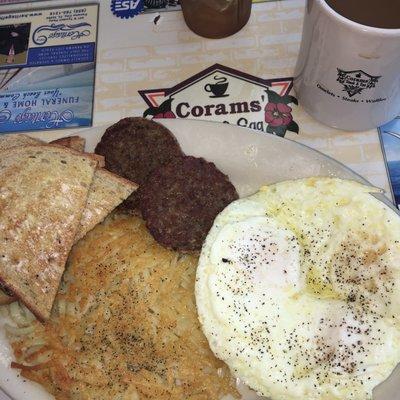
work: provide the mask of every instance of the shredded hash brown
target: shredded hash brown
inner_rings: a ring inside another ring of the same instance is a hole
[[[227,366],[213,355],[201,330],[197,317],[194,295],[195,272],[198,256],[180,254],[166,249],[157,244],[148,232],[143,221],[138,217],[117,215],[110,217],[98,226],[74,247],[69,259],[67,270],[50,320],[43,325],[34,319],[28,311],[17,303],[8,306],[8,311],[17,326],[7,328],[17,361],[13,367],[21,368],[23,376],[41,384],[58,399],[135,400],[149,399],[190,400],[218,400],[226,395],[239,396]]]

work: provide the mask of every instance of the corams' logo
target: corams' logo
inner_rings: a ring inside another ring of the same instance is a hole
[[[91,24],[86,22],[74,24],[59,24],[43,25],[37,28],[33,33],[32,38],[33,42],[37,45],[42,45],[47,44],[48,40],[57,39],[62,39],[69,38],[73,41],[83,37],[89,36],[91,32],[90,30]]]
[[[361,70],[345,71],[341,69],[337,68],[338,74],[337,81],[344,86],[343,90],[347,92],[350,98],[354,96],[361,93],[365,89],[369,89],[375,87],[378,81],[381,76],[373,76]]]
[[[162,118],[188,118],[231,123],[284,137],[287,131],[298,133],[299,128],[292,115],[292,109],[289,104],[297,104],[297,99],[290,94],[293,84],[292,78],[262,79],[221,65],[215,64],[171,88],[143,90],[139,92],[148,107],[143,113],[143,117]]]

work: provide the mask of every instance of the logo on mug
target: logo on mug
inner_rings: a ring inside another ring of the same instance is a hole
[[[346,71],[339,68],[337,68],[338,74],[337,81],[342,84],[344,88],[343,91],[347,91],[349,98],[361,93],[365,89],[374,88],[381,76],[373,76],[361,70]]]
[[[215,75],[213,79],[217,82],[213,83],[208,83],[204,86],[204,90],[207,92],[211,93],[210,98],[216,98],[227,97],[230,95],[225,93],[227,90],[229,83],[226,77],[222,77],[222,76],[218,77],[218,75]]]

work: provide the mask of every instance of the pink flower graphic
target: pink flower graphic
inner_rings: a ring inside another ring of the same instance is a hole
[[[265,114],[265,122],[267,123],[266,132],[282,137],[284,137],[287,130],[296,133],[300,132],[298,124],[294,121],[291,113],[293,109],[287,104],[291,103],[298,105],[297,99],[293,96],[288,94],[284,95],[281,95],[267,87],[266,92],[268,96],[268,102],[266,105],[264,110]]]
[[[274,103],[268,102],[265,108],[265,120],[271,127],[287,126],[291,123],[293,119],[291,114],[292,108],[286,104],[282,103]]]

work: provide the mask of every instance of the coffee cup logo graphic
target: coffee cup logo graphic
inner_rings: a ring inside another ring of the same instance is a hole
[[[373,76],[361,70],[346,71],[339,68],[337,68],[338,74],[337,81],[342,84],[344,88],[343,90],[347,92],[350,98],[354,96],[361,93],[365,89],[374,88],[381,76]]]
[[[212,93],[209,97],[212,98],[216,98],[227,97],[230,95],[226,93],[229,83],[226,77],[215,75],[213,79],[217,82],[213,83],[209,83],[204,86],[204,90],[207,92]]]

